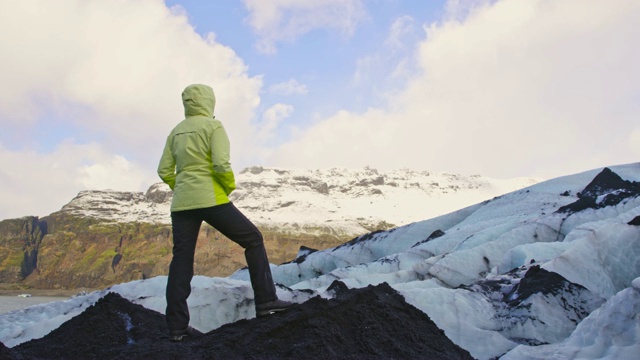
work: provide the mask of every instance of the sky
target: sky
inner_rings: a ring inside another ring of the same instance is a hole
[[[636,162],[640,154],[640,72],[635,64],[640,63],[640,2],[633,0],[496,0],[445,0],[423,1],[379,0],[221,0],[216,2],[189,0],[40,0],[0,0],[0,219],[32,215],[43,216],[59,209],[81,190],[106,189],[141,192],[157,181],[156,168],[167,134],[184,116],[179,94],[190,83],[204,83],[213,87],[217,98],[215,115],[226,127],[232,146],[232,165],[236,171],[254,165],[294,168],[371,167],[383,170],[405,168],[504,178],[521,177],[551,178],[603,166]]]

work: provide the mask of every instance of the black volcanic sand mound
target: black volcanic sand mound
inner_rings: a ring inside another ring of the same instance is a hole
[[[10,359],[225,359],[473,359],[468,352],[451,342],[426,314],[405,302],[404,298],[386,283],[361,289],[350,289],[336,281],[331,288],[337,294],[334,299],[328,300],[317,297],[295,306],[286,312],[262,318],[248,319],[225,325],[206,334],[198,334],[176,344],[168,340],[164,315],[132,303],[111,292],[86,310],[43,338],[29,341],[10,349],[0,347],[0,354]]]
[[[557,273],[548,271],[542,268],[538,264],[529,268],[519,283],[512,290],[504,295],[503,300],[510,305],[518,305],[530,297],[535,294],[548,294],[555,295],[568,292],[572,292],[589,291],[580,284],[573,283]]]
[[[21,360],[25,358],[18,354],[14,354],[12,350],[8,348],[2,343],[0,341],[0,359],[1,359]]]
[[[603,207],[616,205],[628,198],[640,196],[640,183],[624,180],[617,174],[608,168],[604,168],[578,195],[579,199],[575,202],[559,208],[556,212],[572,214],[587,209],[598,209]],[[598,199],[601,195],[603,197],[599,202]]]
[[[164,336],[168,340],[168,334],[164,315],[130,302],[116,293],[109,293],[79,315],[66,322],[41,339],[35,339],[17,346],[10,350],[29,359],[84,359],[115,358],[125,352],[128,347],[134,347],[144,344],[151,344]]]

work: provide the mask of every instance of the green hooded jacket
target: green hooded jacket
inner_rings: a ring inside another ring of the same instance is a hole
[[[212,88],[206,85],[195,84],[187,87],[182,94],[182,99],[185,111],[185,118],[171,132],[167,138],[163,153],[157,171],[160,177],[173,191],[173,197],[171,207],[171,212],[210,207],[230,202],[228,196],[236,187],[234,175],[230,165],[230,146],[228,137],[222,123],[214,118],[215,96]]]

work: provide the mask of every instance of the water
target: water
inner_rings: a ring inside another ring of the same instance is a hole
[[[45,303],[65,300],[70,298],[63,296],[43,296],[21,297],[14,295],[0,295],[0,315],[11,311],[18,310],[34,305]]]

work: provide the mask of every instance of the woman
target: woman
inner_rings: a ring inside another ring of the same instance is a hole
[[[205,221],[221,233],[244,248],[252,286],[254,292],[256,313],[258,317],[285,310],[291,303],[279,300],[276,294],[262,235],[255,225],[240,212],[227,197],[236,188],[234,175],[230,165],[230,144],[222,123],[214,117],[215,96],[211,87],[200,84],[192,84],[181,93],[186,116],[169,134],[158,168],[158,175],[173,191],[171,210],[173,237],[173,256],[170,266],[166,294],[167,305],[166,317],[172,341],[179,341],[191,332],[187,299],[190,294],[196,243],[201,224]]]

